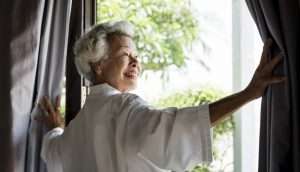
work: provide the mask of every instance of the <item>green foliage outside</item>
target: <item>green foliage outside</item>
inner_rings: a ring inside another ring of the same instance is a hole
[[[185,48],[191,45],[193,41],[197,40],[197,35],[199,35],[199,26],[197,21],[190,10],[189,0],[126,0],[128,1],[120,0],[97,0],[97,23],[100,23],[113,20],[113,21],[126,20],[134,24],[136,33],[134,38],[144,70],[161,71],[167,67],[173,65],[180,67],[185,64]]]
[[[160,108],[171,107],[171,106],[176,107],[182,108],[183,107],[195,106],[203,104],[207,104],[215,101],[225,96],[225,95],[226,94],[219,90],[212,88],[206,88],[203,90],[190,90],[173,94],[165,98],[161,98],[158,102],[155,103],[155,106]],[[213,137],[216,140],[219,136],[232,131],[233,127],[233,123],[231,117],[230,119],[223,122],[218,125],[214,128]]]
[[[161,99],[154,103],[154,106],[161,108],[172,107],[180,107],[178,108],[184,107],[195,106],[203,104],[207,104],[215,101],[226,95],[222,92],[216,89],[210,88],[206,88],[202,90],[190,90],[178,93],[173,94],[167,97]],[[232,135],[233,130],[234,126],[233,118],[229,116],[229,118],[219,124],[213,128],[213,156],[215,160],[220,160],[218,161],[222,162],[222,158],[224,158],[224,153],[222,153],[227,151],[226,150],[222,152],[220,150],[219,151],[215,145],[224,135]],[[204,165],[199,165],[195,167],[192,171],[193,172],[209,172],[211,168],[209,164],[202,164]]]

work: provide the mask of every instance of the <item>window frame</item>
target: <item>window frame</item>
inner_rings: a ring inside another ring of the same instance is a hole
[[[66,127],[72,119],[74,119],[77,114],[81,108],[84,100],[87,89],[82,89],[88,85],[88,82],[81,77],[78,73],[76,67],[74,63],[74,58],[73,47],[76,41],[82,34],[93,26],[96,22],[96,0],[82,0],[80,1],[74,1],[72,5],[72,9],[70,21],[70,27],[68,48],[66,64],[66,106],[65,119]]]

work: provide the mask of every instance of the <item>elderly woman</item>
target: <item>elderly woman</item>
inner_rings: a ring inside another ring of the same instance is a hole
[[[75,62],[79,73],[93,84],[90,88],[90,93],[87,97],[85,104],[74,120],[64,129],[57,109],[58,103],[55,108],[47,98],[41,100],[41,106],[47,115],[39,118],[52,129],[44,136],[41,156],[46,161],[49,172],[143,172],[184,171],[202,162],[208,162],[212,161],[210,128],[242,105],[261,96],[268,85],[281,82],[286,78],[272,75],[272,70],[281,60],[279,55],[268,62],[270,55],[269,51],[272,41],[268,40],[264,47],[261,61],[249,85],[240,92],[210,104],[179,109],[174,107],[160,110],[151,107],[138,96],[127,92],[136,87],[138,77],[141,71],[141,67],[133,40],[133,30],[131,24],[125,21],[104,23],[96,26],[77,41],[75,48]]]

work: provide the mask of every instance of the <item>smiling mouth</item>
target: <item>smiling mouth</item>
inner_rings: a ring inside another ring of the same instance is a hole
[[[137,72],[132,72],[134,71],[130,72],[126,72],[124,73],[125,77],[130,78],[128,79],[133,79],[137,78],[138,75]]]

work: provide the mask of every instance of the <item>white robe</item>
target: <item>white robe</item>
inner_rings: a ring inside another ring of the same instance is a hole
[[[91,91],[86,100],[85,104],[77,116],[64,130],[61,128],[56,128],[50,131],[44,136],[41,155],[43,159],[47,164],[48,172],[153,172],[165,172],[169,170],[180,172],[191,168],[201,162],[208,162],[212,161],[209,110],[208,105],[203,105],[195,107],[183,108],[169,108],[160,110],[152,108],[136,95],[128,93],[122,93],[107,84],[103,84],[91,87]]]

